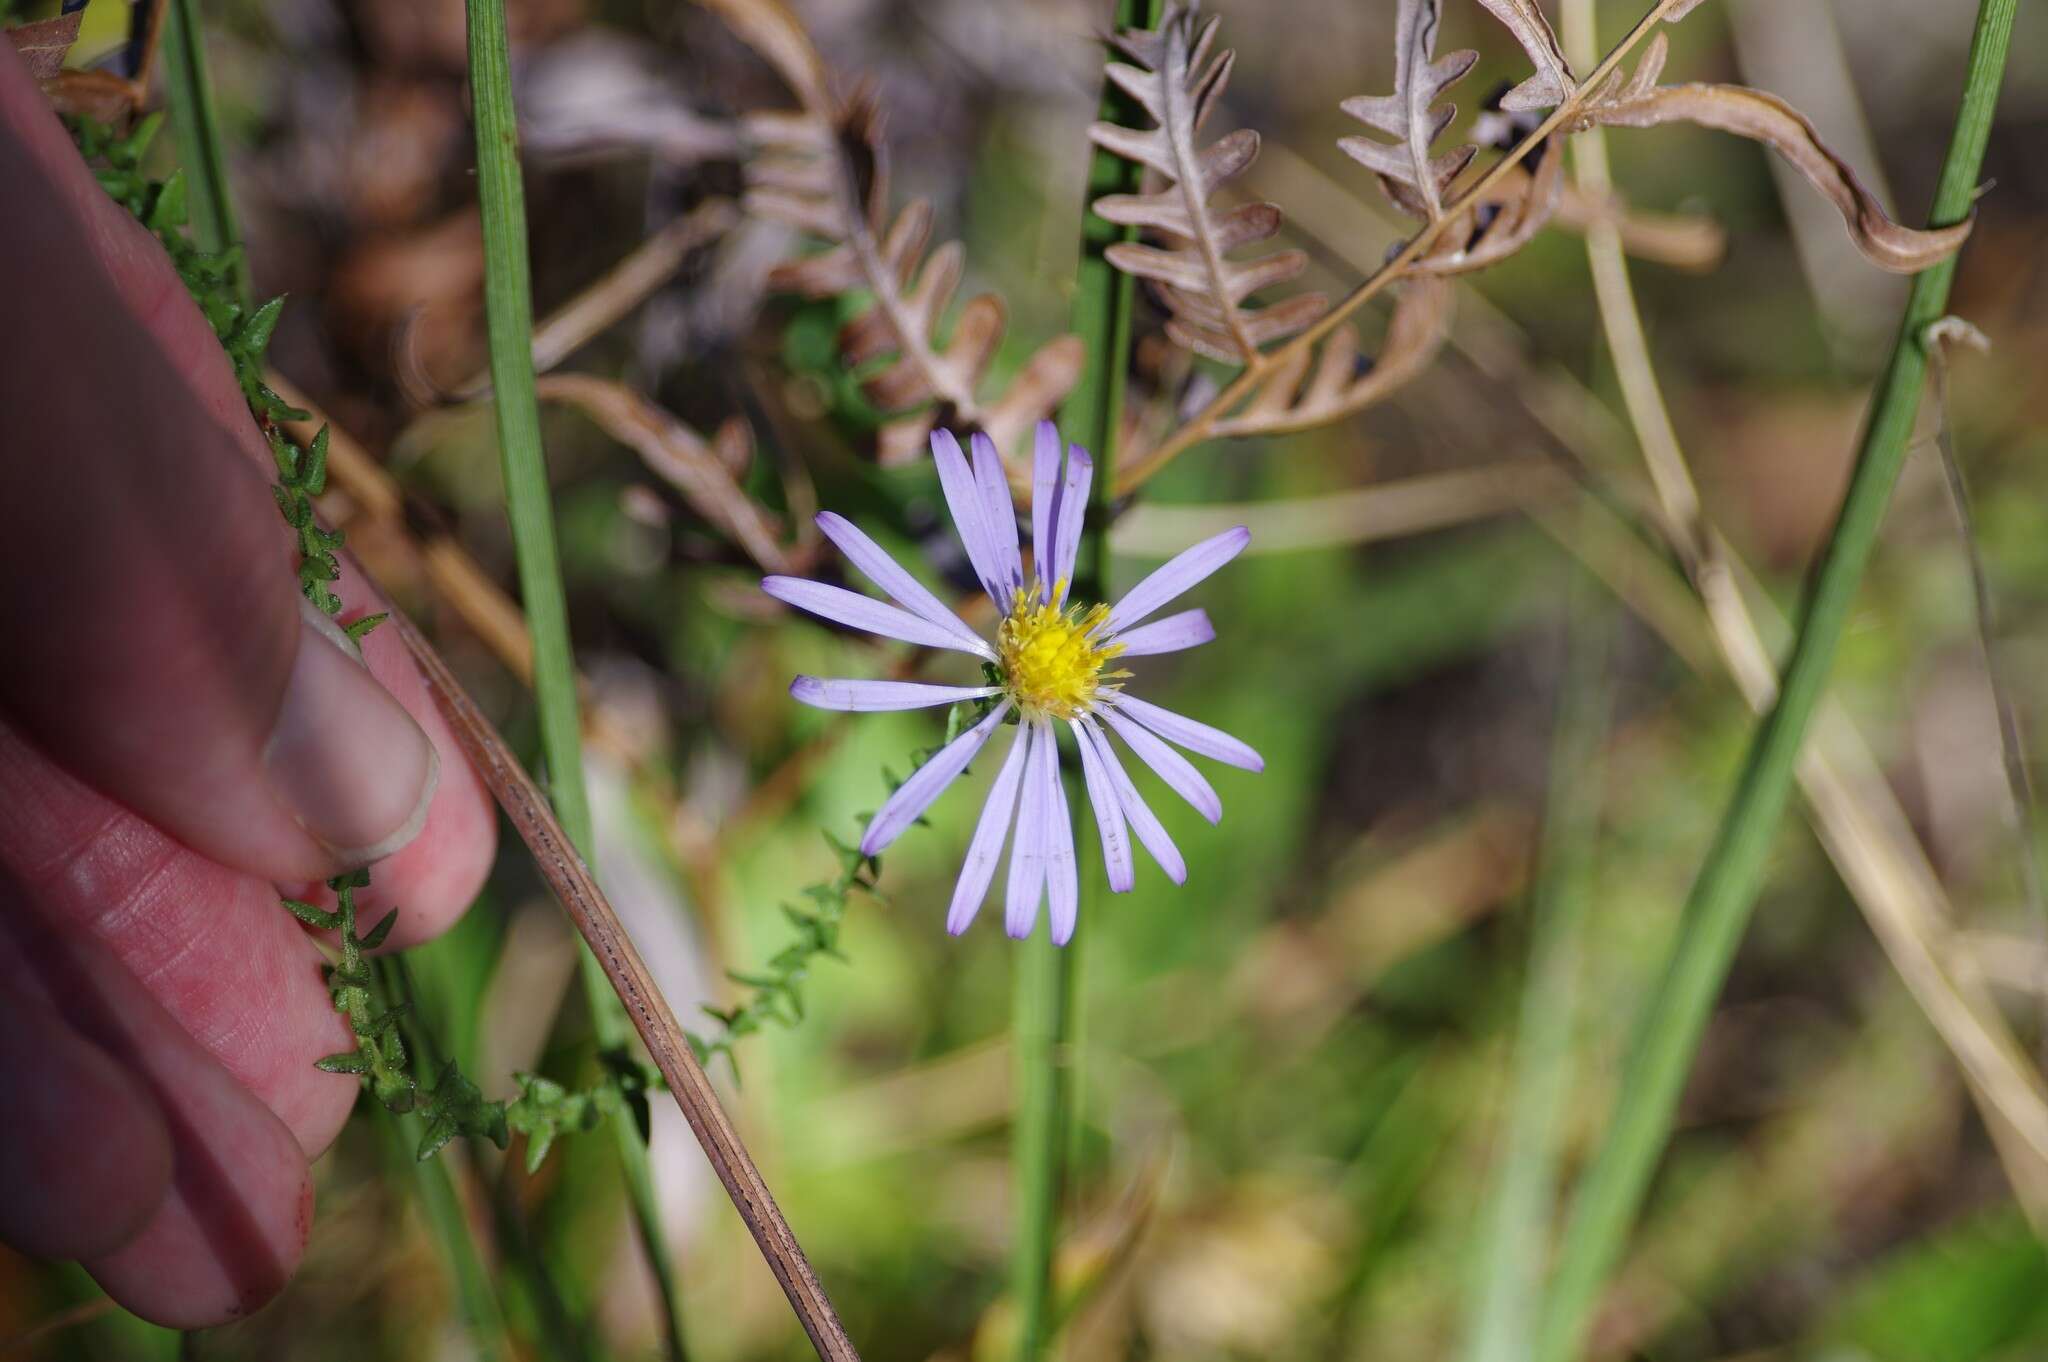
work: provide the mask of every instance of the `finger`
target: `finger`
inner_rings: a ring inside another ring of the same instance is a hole
[[[250,1312],[282,1288],[299,1261],[311,1223],[311,1183],[304,1155],[288,1130],[139,988],[133,977],[96,944],[60,930],[26,902],[23,887],[0,881],[0,986],[47,1004],[67,1028],[119,1063],[152,1099],[169,1138],[169,1169],[162,1196],[141,1226],[123,1245],[87,1258],[84,1264],[111,1296],[137,1315],[171,1327],[194,1328],[217,1324]]]
[[[0,240],[10,323],[0,341],[0,582],[0,632],[11,654],[0,674],[0,705],[65,766],[215,860],[280,882],[316,878],[396,849],[423,823],[435,776],[434,748],[419,727],[362,667],[328,620],[303,605],[292,580],[293,547],[245,444],[254,437],[245,413],[231,429],[167,355],[158,336],[205,326],[162,255],[121,254],[127,276],[117,286],[98,250],[127,251],[103,212],[108,206],[11,52],[0,51],[0,181],[9,187]],[[212,383],[223,382],[225,362],[210,339]],[[127,309],[139,298],[146,327]]]
[[[320,971],[322,957],[264,880],[224,869],[64,773],[0,722],[0,873],[12,874],[51,919],[103,946],[184,1031],[278,1117],[310,1157],[328,1146],[346,1119],[358,1088],[354,1079],[314,1069],[315,1060],[353,1046],[346,1024],[333,1008]]]
[[[25,1252],[49,1258],[78,1258],[114,1251],[137,1235],[164,1199],[171,1173],[171,1139],[157,1106],[143,1085],[106,1053],[67,1027],[45,1000],[30,989],[10,986],[0,991],[0,1090],[8,1093],[8,1118],[0,1123],[0,1239]]]
[[[441,776],[419,836],[376,865],[370,886],[356,894],[364,922],[373,924],[394,909],[400,914],[384,949],[402,949],[433,938],[448,929],[473,902],[488,876],[495,854],[497,831],[495,805],[435,703],[397,630],[379,628],[364,639],[363,654],[372,673],[417,721],[436,748]],[[345,586],[362,579],[344,559]],[[371,610],[389,609],[381,600],[373,600]],[[344,589],[345,599],[356,592]]]

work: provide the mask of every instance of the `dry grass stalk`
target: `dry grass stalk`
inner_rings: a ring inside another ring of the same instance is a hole
[[[393,614],[390,625],[406,645],[467,756],[534,857],[535,862],[598,961],[716,1173],[820,1355],[827,1362],[857,1362],[857,1354],[759,1170],[727,1116],[684,1031],[595,880],[555,820],[546,799],[433,648],[402,614]]]

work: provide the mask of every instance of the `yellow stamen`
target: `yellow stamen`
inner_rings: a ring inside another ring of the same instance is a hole
[[[997,646],[1005,691],[1026,716],[1071,719],[1091,709],[1099,688],[1128,676],[1128,671],[1104,672],[1103,667],[1123,651],[1121,644],[1100,644],[1096,639],[1110,614],[1107,605],[1069,606],[1064,611],[1042,600],[1037,585],[1016,591],[1011,611],[999,628]],[[1053,593],[1055,599],[1066,583],[1060,582]]]

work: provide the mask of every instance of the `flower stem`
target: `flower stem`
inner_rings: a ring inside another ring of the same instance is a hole
[[[485,295],[493,401],[507,504],[522,598],[534,650],[534,688],[551,805],[568,838],[587,863],[593,855],[593,827],[581,762],[579,700],[540,432],[531,345],[532,322],[525,211],[511,86],[504,0],[466,0],[469,76],[475,126],[485,259]],[[684,1357],[679,1306],[673,1283],[673,1262],[658,1219],[647,1152],[632,1122],[611,1122],[635,1222],[662,1300],[666,1350],[671,1359]],[[632,1025],[594,956],[584,947],[579,953],[579,975],[600,1047],[608,1050],[631,1045]]]
[[[1927,371],[1926,328],[1943,315],[1955,268],[1953,257],[1916,276],[1873,406],[1839,516],[1812,580],[1778,700],[1753,737],[1736,791],[1685,907],[1671,956],[1635,1030],[1637,1036],[1610,1126],[1575,1195],[1538,1343],[1539,1362],[1565,1362],[1579,1355],[1600,1289],[1618,1259],[1668,1135],[1684,1078],[1749,916],[1794,777],[1795,766],[1909,444]],[[1929,221],[1937,226],[1963,221],[1970,211],[2010,43],[2016,0],[1981,0],[1958,118]]]
[[[1052,946],[1049,930],[1036,933],[1020,947],[1015,984],[1013,1031],[1016,1058],[1017,1118],[1013,1150],[1018,1206],[1012,1258],[1012,1291],[1017,1313],[1016,1357],[1025,1362],[1047,1355],[1059,1324],[1052,1286],[1061,1189],[1079,1141],[1078,1060],[1082,1022],[1082,954],[1085,926],[1064,949]],[[1137,165],[1098,148],[1090,159],[1071,321],[1091,360],[1061,410],[1062,436],[1089,449],[1097,464],[1072,593],[1077,600],[1103,600],[1108,583],[1108,521],[1118,450],[1118,430],[1130,345],[1133,279],[1109,264],[1106,248],[1137,233],[1110,223],[1087,207],[1103,194],[1136,192]],[[1074,841],[1082,867],[1082,922],[1096,922],[1101,875],[1088,873],[1096,843],[1084,792],[1068,771],[1068,803],[1075,821]],[[1160,0],[1117,0],[1112,21],[1115,28],[1156,26]],[[1133,102],[1105,79],[1098,117],[1129,126],[1140,116]]]

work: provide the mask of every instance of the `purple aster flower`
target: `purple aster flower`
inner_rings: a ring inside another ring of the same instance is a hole
[[[1092,474],[1092,459],[1079,445],[1068,446],[1063,468],[1058,430],[1046,421],[1037,429],[1033,489],[1033,577],[1025,578],[1016,515],[1002,461],[986,435],[971,436],[972,462],[951,433],[936,431],[931,442],[947,504],[976,576],[1003,616],[994,640],[983,639],[854,524],[830,511],[817,517],[824,534],[896,604],[802,578],[770,576],[762,587],[780,601],[841,624],[898,640],[973,654],[982,660],[992,684],[965,686],[798,676],[790,688],[795,699],[822,708],[851,711],[897,710],[991,700],[986,714],[919,768],[875,814],[859,845],[868,856],[882,852],[964,771],[1009,717],[1018,729],[989,793],[964,861],[946,922],[949,933],[965,931],[988,893],[1006,838],[1011,841],[1004,924],[1011,937],[1027,938],[1048,901],[1053,941],[1065,945],[1074,930],[1079,895],[1072,826],[1058,767],[1058,725],[1071,729],[1113,891],[1126,892],[1134,885],[1131,832],[1173,881],[1185,882],[1186,862],[1136,789],[1111,741],[1112,732],[1213,825],[1222,815],[1217,792],[1177,747],[1250,771],[1263,770],[1263,758],[1234,736],[1129,695],[1122,685],[1132,674],[1112,667],[1120,659],[1178,651],[1211,641],[1215,630],[1200,608],[1154,619],[1155,613],[1239,554],[1250,535],[1238,527],[1189,548],[1146,577],[1114,605],[1068,601]]]

